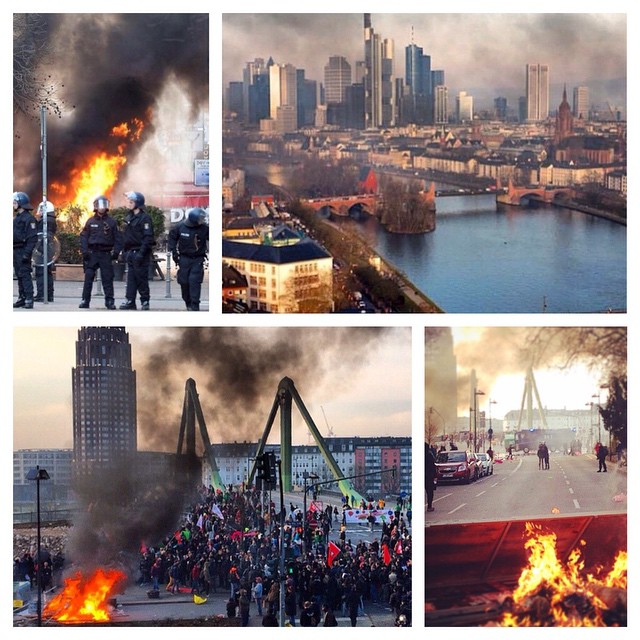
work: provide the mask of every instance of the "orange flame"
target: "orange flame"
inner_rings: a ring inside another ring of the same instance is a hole
[[[83,167],[72,170],[67,184],[56,182],[51,183],[50,188],[58,199],[64,199],[68,205],[76,205],[91,211],[93,199],[99,195],[109,196],[118,179],[120,171],[127,161],[126,154],[127,148],[131,143],[139,141],[145,125],[142,119],[133,118],[128,122],[123,122],[113,127],[110,132],[109,136],[120,140],[116,147],[116,153],[101,151],[90,157]]]
[[[584,564],[579,549],[574,549],[565,564],[558,558],[556,552],[556,535],[552,533],[543,533],[541,527],[526,522],[526,533],[528,537],[524,546],[529,552],[528,564],[521,573],[517,587],[513,594],[514,612],[505,614],[500,626],[541,626],[541,619],[528,613],[532,602],[539,596],[544,596],[544,617],[553,620],[553,626],[606,626],[601,613],[608,608],[613,600],[626,611],[627,561],[627,551],[619,551],[610,572],[605,575],[584,574]],[[565,604],[572,599],[583,601],[592,605],[579,616]]]
[[[46,604],[43,614],[49,616],[60,622],[92,622],[109,621],[110,615],[107,600],[116,589],[126,578],[125,574],[117,570],[109,570],[97,569],[92,575],[87,577],[78,572],[72,577],[65,579],[65,585],[62,591]]]

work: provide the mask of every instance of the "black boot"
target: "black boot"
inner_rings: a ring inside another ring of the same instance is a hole
[[[149,310],[150,308],[150,306],[149,301],[145,301],[141,303],[141,309],[144,310]]]
[[[44,302],[44,296],[38,293],[37,293],[35,297],[34,298],[34,302]]]
[[[135,300],[127,300],[121,304],[119,308],[121,309],[119,310],[133,310],[138,309],[136,305]]]
[[[20,297],[14,302],[13,307],[13,308],[17,308],[24,307],[25,301],[24,297]]]
[[[109,310],[115,310],[116,308],[114,301],[112,298],[107,298],[105,301],[105,307]]]
[[[87,309],[90,308],[90,301],[85,299],[83,299],[79,305],[79,308],[83,309]]]
[[[33,299],[25,299],[24,301],[23,308],[28,309],[33,309],[34,305],[34,303]]]

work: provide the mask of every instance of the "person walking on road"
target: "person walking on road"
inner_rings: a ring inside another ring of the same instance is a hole
[[[596,443],[596,456],[598,460],[598,472],[607,472],[606,458],[608,454],[608,449],[605,444],[600,443]]]

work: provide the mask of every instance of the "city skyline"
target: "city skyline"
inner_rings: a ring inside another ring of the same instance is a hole
[[[404,77],[404,48],[413,43],[431,57],[431,68],[445,70],[445,85],[453,92],[483,90],[489,99],[508,93],[511,108],[517,107],[513,100],[525,95],[526,64],[549,64],[551,110],[557,107],[557,95],[565,84],[569,89],[581,85],[592,86],[592,100],[597,101],[604,91],[609,91],[606,97],[614,102],[626,101],[626,14],[548,14],[538,13],[516,14],[375,14],[371,15],[372,29],[383,39],[388,38],[394,41],[395,77]],[[223,87],[231,81],[240,81],[245,64],[257,58],[272,59],[279,64],[288,63],[305,70],[305,78],[322,82],[324,66],[332,55],[344,56],[353,67],[356,61],[364,59],[363,14],[223,14],[222,28],[223,48]],[[451,46],[451,42],[464,42],[465,46]],[[251,39],[241,37],[241,33],[250,33]]]
[[[186,379],[191,377],[196,381],[211,442],[228,442],[258,439],[261,435],[280,380],[286,376],[292,378],[320,432],[326,436],[329,426],[336,436],[411,435],[411,330],[404,328],[259,328],[127,328],[132,346],[132,366],[136,372],[138,391],[138,446],[140,450],[176,451]],[[14,330],[14,394],[14,450],[32,448],[72,448],[71,370],[75,363],[75,344],[79,328],[54,327],[39,329],[21,327]],[[298,412],[293,410],[293,443],[307,444],[307,428]],[[222,355],[218,359],[207,356],[214,351]],[[46,371],[42,371],[43,359],[47,362]]]

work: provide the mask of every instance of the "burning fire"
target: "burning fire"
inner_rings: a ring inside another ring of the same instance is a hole
[[[118,124],[111,129],[110,137],[117,139],[116,153],[109,153],[105,151],[100,151],[90,157],[83,167],[72,169],[67,185],[55,181],[50,186],[57,199],[66,201],[67,204],[76,205],[91,210],[91,204],[94,198],[99,195],[109,195],[118,178],[120,171],[127,161],[125,154],[130,143],[139,141],[145,126],[143,120],[134,117],[131,121]]]
[[[108,570],[98,569],[90,576],[84,576],[79,572],[72,577],[65,579],[65,585],[62,591],[47,604],[43,613],[60,622],[92,622],[109,621],[110,615],[107,600],[126,578],[125,574],[117,570]]]
[[[626,621],[627,551],[619,551],[612,568],[606,575],[600,567],[596,575],[590,574],[584,575],[584,564],[579,549],[573,549],[565,565],[556,555],[556,534],[544,533],[540,527],[531,523],[526,523],[526,533],[528,537],[524,547],[530,552],[528,564],[521,573],[517,587],[513,594],[512,611],[504,616],[499,626],[620,626],[620,620]]]

